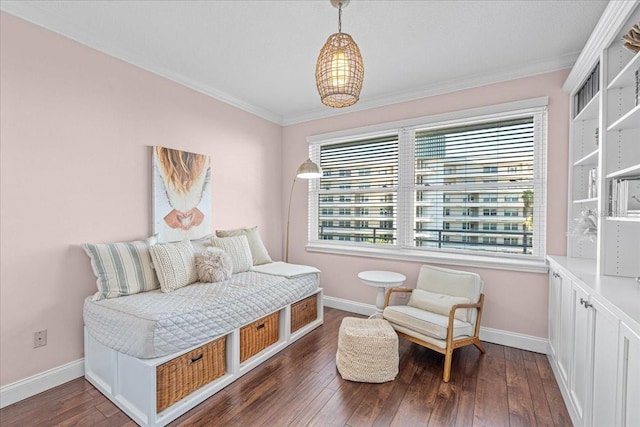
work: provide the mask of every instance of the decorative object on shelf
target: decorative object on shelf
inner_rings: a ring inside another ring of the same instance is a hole
[[[289,200],[287,221],[286,228],[285,262],[288,262],[289,246],[289,231],[291,208],[291,204],[295,182],[296,182],[297,178],[307,179],[314,179],[322,177],[323,173],[321,167],[309,159],[308,159],[303,163],[301,164],[297,170],[296,175],[292,183]]]
[[[342,8],[348,6],[349,0],[330,0],[331,4],[339,9],[338,32],[331,35],[321,50],[317,61],[315,74],[317,87],[322,103],[328,106],[338,108],[351,106],[358,101],[363,83],[364,69],[363,61],[358,46],[349,34],[341,32],[341,22]]]
[[[633,52],[636,53],[640,52],[640,25],[636,24],[629,30],[629,32],[623,36],[624,47]]]
[[[613,216],[625,217],[630,216],[640,216],[640,177],[631,177],[629,178],[612,179],[610,183],[610,214]]]
[[[598,194],[597,189],[597,168],[593,168],[589,170],[588,183],[588,198],[597,198]]]
[[[597,239],[597,211],[590,209],[580,211],[580,217],[574,218],[570,227],[569,235],[578,239],[579,240],[587,240],[593,242]]]
[[[597,148],[599,145],[599,129],[597,126],[595,129],[595,144]]]

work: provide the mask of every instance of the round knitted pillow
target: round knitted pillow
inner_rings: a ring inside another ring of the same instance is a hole
[[[231,259],[227,253],[220,249],[212,247],[207,247],[206,250],[195,255],[195,264],[199,282],[217,282],[225,280],[231,276],[233,267]]]

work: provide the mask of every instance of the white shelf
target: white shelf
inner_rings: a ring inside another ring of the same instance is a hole
[[[640,53],[637,53],[629,62],[612,80],[606,89],[611,89],[632,86],[635,84],[635,72],[640,65]]]
[[[573,200],[574,205],[575,204],[590,203],[597,202],[598,200],[598,198],[587,198],[585,199]]]
[[[640,223],[640,216],[629,216],[625,217],[606,217],[607,220],[610,221],[633,222],[637,222]]]
[[[583,157],[575,162],[573,166],[590,165],[596,165],[598,162],[598,157],[599,149],[597,149]]]
[[[640,175],[640,164],[637,164],[626,168],[606,175],[607,178],[618,178],[629,177],[637,175]]]
[[[584,121],[597,119],[599,114],[599,107],[600,103],[599,99],[600,92],[597,92],[589,102],[582,110],[573,120],[580,121]]]
[[[612,124],[607,128],[608,131],[629,129],[640,128],[640,105],[636,106],[630,111]]]

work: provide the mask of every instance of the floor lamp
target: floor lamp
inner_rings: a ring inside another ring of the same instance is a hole
[[[322,177],[323,173],[321,167],[309,159],[302,163],[297,170],[296,175],[292,183],[289,200],[287,221],[286,230],[285,262],[288,262],[289,248],[289,238],[291,206],[292,197],[295,184],[297,178],[306,179],[314,179]]]

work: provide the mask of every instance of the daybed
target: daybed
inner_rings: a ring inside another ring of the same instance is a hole
[[[89,381],[137,423],[147,426],[165,425],[226,386],[290,344],[323,323],[322,290],[319,286],[319,271],[312,267],[275,262],[251,267],[249,271],[234,273],[229,279],[214,283],[194,283],[168,292],[158,289],[112,298],[87,297],[84,304],[85,340],[85,377]]]

